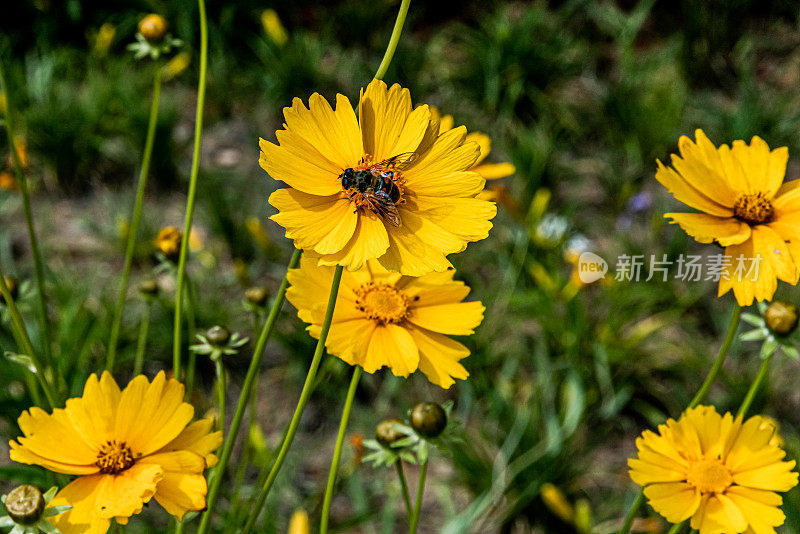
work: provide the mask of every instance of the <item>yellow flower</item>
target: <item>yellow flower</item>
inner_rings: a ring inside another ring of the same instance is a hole
[[[509,176],[516,172],[515,166],[509,162],[495,163],[484,163],[491,150],[491,140],[488,135],[478,131],[467,134],[466,138],[466,142],[473,141],[479,145],[480,153],[477,159],[473,165],[469,170],[476,172],[488,180],[501,178]],[[443,133],[452,129],[454,125],[454,118],[450,115],[445,115],[440,117],[440,113],[437,108],[431,106],[432,120],[440,120],[439,132]]]
[[[15,176],[9,172],[3,171],[0,174],[0,189],[2,189],[11,192],[15,192],[19,190]]]
[[[213,421],[207,418],[190,424],[195,408],[183,401],[184,386],[160,372],[151,383],[142,375],[134,378],[122,392],[108,371],[99,379],[93,373],[87,381],[82,397],[67,400],[65,409],[54,409],[52,415],[34,406],[17,420],[24,436],[10,442],[12,460],[22,463],[39,465],[55,472],[79,476],[58,493],[49,506],[73,506],[70,510],[51,519],[62,534],[107,532],[112,518],[122,524],[142,510],[142,505],[153,498],[180,521],[186,512],[203,510],[207,488],[203,471],[218,461],[212,452],[221,445],[222,432],[211,432]]]
[[[155,242],[156,248],[164,254],[169,259],[173,261],[176,260],[179,254],[182,240],[182,233],[175,227],[170,226],[161,229],[158,233]]]
[[[163,69],[164,77],[165,81],[172,80],[188,68],[191,61],[190,56],[188,52],[181,52],[167,62]]]
[[[114,25],[110,23],[105,23],[99,28],[94,45],[94,50],[96,54],[102,57],[106,56],[115,37],[116,29]]]
[[[760,137],[753,137],[749,146],[742,140],[734,141],[731,148],[723,144],[717,149],[701,130],[696,130],[696,143],[684,136],[679,139],[680,156],[672,154],[672,167],[666,167],[659,160],[656,179],[681,202],[705,213],[670,213],[664,214],[702,244],[716,241],[725,248],[725,254],[729,259],[720,279],[718,295],[723,295],[732,289],[739,304],[745,306],[757,301],[770,300],[775,293],[778,278],[794,286],[798,281],[800,258],[800,179],[783,184],[788,156],[786,146],[771,151]]]
[[[799,475],[792,471],[795,461],[781,461],[785,454],[773,440],[774,428],[758,415],[745,421],[740,417],[734,418],[730,413],[720,416],[712,406],[700,406],[686,411],[679,421],[671,419],[659,427],[659,434],[647,430],[636,441],[639,459],[629,459],[630,475],[634,482],[642,486],[651,506],[671,523],[678,523],[691,518],[691,527],[703,534],[735,534],[747,531],[757,534],[775,534],[774,528],[783,524],[785,517],[779,508],[783,499],[775,492],[785,492],[797,485]]]
[[[351,365],[359,365],[367,372],[372,373],[387,365],[395,376],[406,377],[418,369],[433,383],[448,389],[454,382],[453,378],[466,379],[469,372],[458,362],[470,354],[463,344],[450,339],[448,335],[470,335],[481,322],[485,307],[479,302],[462,302],[470,290],[463,282],[453,280],[454,270],[414,278],[386,271],[377,261],[369,261],[363,270],[343,273],[333,318],[326,344],[328,351]],[[299,269],[290,270],[288,276],[291,286],[285,295],[297,309],[299,318],[310,324],[308,331],[318,339],[326,310],[334,268],[317,265],[316,259],[303,255]]]
[[[286,234],[298,248],[315,251],[321,265],[342,265],[351,270],[358,270],[370,259],[376,259],[388,270],[416,276],[451,268],[445,255],[463,251],[469,242],[487,238],[496,209],[494,204],[474,198],[484,187],[484,178],[469,169],[479,155],[479,146],[465,141],[466,131],[462,126],[439,135],[427,104],[412,108],[409,91],[396,84],[389,88],[381,81],[373,80],[361,94],[358,121],[348,98],[338,94],[335,111],[319,93],[311,96],[309,110],[297,97],[290,108],[284,108],[285,128],[276,133],[279,146],[261,139],[260,165],[274,178],[286,182],[290,187],[273,192],[268,201],[280,212],[271,218],[286,229]],[[383,184],[368,183],[370,177]]]

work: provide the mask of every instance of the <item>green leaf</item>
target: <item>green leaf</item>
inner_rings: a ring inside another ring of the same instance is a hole
[[[30,357],[22,354],[6,351],[4,356],[9,360],[25,367],[32,373],[36,374],[36,369]]]
[[[739,336],[740,341],[760,341],[766,339],[768,336],[768,332],[764,329],[756,329],[744,333]]]

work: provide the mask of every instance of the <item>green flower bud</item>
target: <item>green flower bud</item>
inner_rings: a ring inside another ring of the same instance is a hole
[[[157,280],[153,279],[146,279],[141,281],[139,285],[139,290],[143,295],[148,296],[156,296],[159,292],[159,286]]]
[[[251,304],[258,307],[264,307],[266,304],[268,298],[268,294],[265,288],[259,287],[250,287],[245,292],[245,299]]]
[[[231,334],[229,330],[223,326],[216,325],[210,328],[206,333],[206,338],[210,344],[220,347],[226,345],[231,338]]]
[[[6,497],[5,506],[8,516],[17,523],[23,525],[32,525],[38,522],[44,512],[45,506],[45,500],[41,491],[36,487],[29,485],[21,485],[12,490]]]
[[[394,424],[403,424],[402,422],[396,419],[389,419],[383,421],[376,426],[375,437],[378,442],[387,447],[391,447],[392,444],[406,436],[395,428]]]
[[[427,438],[434,438],[440,435],[444,430],[447,424],[447,415],[443,408],[438,404],[433,402],[425,402],[415,405],[411,412],[410,422],[413,429],[421,436]]]
[[[769,304],[764,314],[764,318],[767,328],[773,333],[778,336],[786,336],[792,333],[798,325],[798,307],[792,304],[781,301],[775,301]]]

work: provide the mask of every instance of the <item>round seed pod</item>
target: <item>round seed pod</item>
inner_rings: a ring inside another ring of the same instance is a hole
[[[41,491],[37,488],[31,485],[21,485],[12,490],[6,497],[5,506],[8,516],[17,523],[23,525],[31,525],[37,523],[43,514],[45,507],[45,500]]]
[[[138,25],[138,31],[148,42],[156,42],[161,40],[166,34],[168,27],[167,21],[161,15],[155,14],[149,14],[140,21]]]
[[[410,422],[413,429],[421,436],[428,438],[434,438],[440,435],[444,430],[447,424],[447,415],[443,408],[438,404],[433,402],[424,402],[418,404],[412,409],[410,417]]]
[[[764,314],[764,318],[767,328],[773,333],[778,336],[787,336],[793,332],[798,325],[798,307],[793,304],[781,301],[773,301],[768,306]]]
[[[259,287],[250,287],[245,292],[245,299],[251,304],[258,307],[265,307],[268,297],[268,293],[265,288]]]
[[[375,437],[378,442],[387,447],[391,447],[392,444],[406,436],[394,427],[395,424],[402,424],[402,422],[396,419],[389,419],[383,421],[376,426]]]
[[[219,347],[225,345],[231,339],[231,334],[229,330],[223,326],[216,325],[210,328],[206,333],[206,338],[210,343]]]

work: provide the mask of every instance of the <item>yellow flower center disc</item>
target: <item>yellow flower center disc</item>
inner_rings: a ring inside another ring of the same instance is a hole
[[[738,197],[734,204],[734,217],[743,222],[753,225],[763,224],[772,221],[774,214],[774,210],[771,202],[762,192],[752,194],[743,194]]]
[[[125,442],[118,442],[115,440],[109,440],[100,449],[97,456],[98,460],[95,464],[99,467],[101,473],[112,474],[116,474],[129,468],[135,463],[132,451]]]
[[[723,493],[733,482],[733,478],[729,470],[717,459],[706,459],[697,461],[690,465],[687,477],[687,482],[702,492],[707,493]]]
[[[375,320],[383,324],[400,322],[407,316],[408,308],[407,298],[396,288],[386,283],[369,282],[355,290],[356,298],[356,308],[363,313],[370,319]]]

